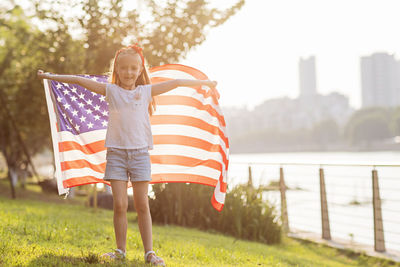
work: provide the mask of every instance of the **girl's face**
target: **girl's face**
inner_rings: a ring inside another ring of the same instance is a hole
[[[123,54],[118,56],[116,70],[117,75],[119,78],[121,82],[121,87],[122,87],[129,90],[135,88],[135,84],[137,79],[141,73],[142,71],[142,64],[141,57],[137,54]]]

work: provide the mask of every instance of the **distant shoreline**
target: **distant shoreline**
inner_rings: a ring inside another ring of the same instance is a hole
[[[239,147],[232,145],[230,148],[230,154],[256,153],[285,153],[308,152],[347,152],[345,153],[354,152],[400,152],[400,144],[388,144],[384,145],[380,144],[367,144],[369,145],[358,146],[338,145],[326,146],[314,145],[316,146],[305,145],[289,146],[285,147],[281,146],[272,147],[271,145],[264,145],[242,147],[244,146],[242,145]],[[261,149],[264,147],[265,149]]]
[[[339,152],[346,153],[356,153],[371,152],[369,153],[376,152],[399,152],[400,154],[400,149],[396,149],[388,150],[384,149],[380,150],[360,150],[355,149],[351,150],[276,150],[256,151],[234,151],[230,150],[230,154],[253,154],[274,153],[331,153],[329,152],[337,153],[341,153]]]

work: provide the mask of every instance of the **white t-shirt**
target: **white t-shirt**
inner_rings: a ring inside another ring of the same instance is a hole
[[[151,98],[151,84],[138,86],[133,90],[126,90],[114,84],[109,83],[106,87],[106,98],[105,98],[109,105],[109,118],[106,136],[105,147],[109,147],[129,149],[147,148],[152,150],[153,146],[153,141],[150,123],[148,108]]]

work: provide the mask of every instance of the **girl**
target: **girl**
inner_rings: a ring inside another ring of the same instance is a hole
[[[40,79],[49,79],[66,83],[77,84],[94,92],[105,96],[109,106],[109,119],[106,136],[105,147],[107,147],[107,160],[104,180],[110,181],[112,189],[114,214],[113,218],[117,249],[102,256],[113,258],[126,258],[127,212],[128,203],[127,192],[127,185],[129,178],[133,185],[135,207],[138,217],[138,224],[144,248],[144,256],[145,262],[161,266],[165,266],[164,260],[156,255],[152,247],[152,222],[149,208],[148,195],[148,185],[151,180],[150,159],[148,150],[153,148],[153,142],[149,117],[152,113],[155,106],[154,96],[167,92],[179,86],[195,86],[204,85],[215,88],[217,82],[208,80],[191,80],[177,79],[155,84],[151,84],[145,65],[142,49],[136,45],[131,45],[116,52],[113,62],[112,71],[109,83],[100,83],[87,78],[77,76],[49,74],[39,70],[37,74]]]

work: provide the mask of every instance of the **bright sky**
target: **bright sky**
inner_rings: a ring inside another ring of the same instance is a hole
[[[222,106],[245,106],[252,108],[268,99],[283,96],[296,97],[299,93],[298,64],[300,57],[316,56],[317,90],[322,94],[337,91],[349,97],[351,106],[358,108],[361,104],[360,63],[360,57],[369,55],[375,52],[386,52],[400,57],[400,36],[398,28],[400,24],[400,0],[394,0],[247,0],[242,9],[221,26],[210,31],[205,42],[200,46],[192,50],[184,60],[177,62],[197,68],[207,74],[209,78],[218,81],[217,88],[221,95],[220,102]],[[145,17],[146,15],[143,0],[126,0],[126,8],[131,9],[141,5]],[[210,1],[212,5],[226,6],[237,2],[237,0],[223,1]],[[21,2],[27,4],[26,0],[17,0]]]
[[[396,0],[284,0],[275,1],[246,0],[245,6],[233,17],[223,25],[212,30],[203,44],[191,52],[181,63],[195,67],[206,73],[210,78],[218,81],[218,89],[221,95],[220,102],[222,106],[246,106],[251,108],[267,99],[284,96],[295,97],[299,94],[298,58],[316,55],[317,89],[322,95],[334,91],[340,92],[349,97],[351,106],[358,108],[361,104],[360,57],[376,52],[387,52],[400,57],[400,36],[399,32],[400,18],[400,2]]]

